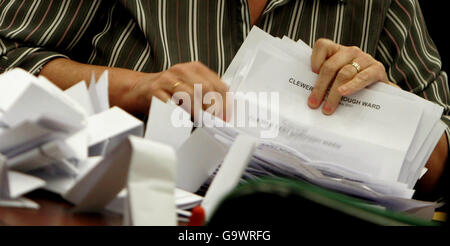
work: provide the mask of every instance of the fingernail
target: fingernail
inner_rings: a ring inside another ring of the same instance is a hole
[[[332,110],[330,106],[326,104],[325,104],[323,108],[322,107],[323,112],[328,114],[332,112],[330,111]]]
[[[314,97],[310,97],[309,100],[310,107],[311,106],[317,106],[317,102],[318,103],[316,99]]]

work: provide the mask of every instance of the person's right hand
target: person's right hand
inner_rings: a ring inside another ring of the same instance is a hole
[[[227,87],[220,79],[218,75],[204,65],[198,62],[192,62],[175,65],[165,71],[157,73],[146,73],[123,68],[113,67],[108,67],[81,63],[65,58],[57,58],[47,63],[42,69],[40,74],[46,77],[62,89],[65,90],[82,80],[89,81],[93,73],[98,77],[106,70],[108,70],[109,78],[109,98],[111,106],[118,106],[131,113],[136,114],[148,114],[152,97],[155,96],[165,102],[171,99],[174,94],[180,92],[185,92],[189,95],[191,102],[190,113],[195,116],[193,113],[194,93],[194,84],[199,84],[202,88],[202,98],[196,98],[202,102],[203,96],[209,92],[215,92],[222,97],[222,112],[214,114],[218,117],[224,118]],[[202,104],[202,109],[209,108],[209,104]],[[187,110],[186,103],[180,105]],[[215,101],[210,103],[216,105]]]
[[[202,100],[202,107],[204,111],[211,105],[203,104],[203,96],[209,92],[216,92],[220,93],[222,101],[222,111],[219,117],[224,118],[225,112],[226,93],[229,88],[223,83],[218,75],[200,62],[189,62],[175,65],[165,71],[157,73],[143,73],[138,77],[134,81],[126,94],[122,96],[122,100],[127,102],[130,111],[135,111],[143,113],[148,112],[152,97],[154,96],[165,102],[172,99],[173,95],[178,92],[185,92],[190,96],[191,102],[190,113],[194,116],[194,84],[201,84],[202,92],[202,98],[196,98],[196,100]],[[184,108],[188,105],[183,104]]]

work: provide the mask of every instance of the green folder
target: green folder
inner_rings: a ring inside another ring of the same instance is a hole
[[[303,181],[274,177],[265,177],[257,179],[251,180],[237,187],[224,198],[215,211],[210,221],[210,224],[219,224],[232,221],[232,217],[242,205],[236,204],[244,202],[247,207],[255,206],[262,206],[261,202],[258,202],[249,196],[264,195],[275,196],[278,203],[283,203],[283,197],[298,197],[302,202],[297,203],[300,210],[303,204],[308,203],[308,208],[320,207],[325,209],[313,210],[312,212],[320,213],[322,211],[332,211],[331,217],[338,217],[344,222],[358,221],[367,224],[395,226],[403,226],[407,225],[422,226],[437,226],[441,225],[439,222],[429,221],[398,212],[390,211],[380,207],[375,206],[367,201],[353,197],[334,191]],[[283,211],[284,215],[298,212],[290,206],[291,211]],[[269,205],[267,213],[276,212],[271,210]],[[282,209],[283,205],[277,204],[277,207]],[[246,214],[241,214],[240,217],[246,216]],[[264,219],[264,213],[260,215]],[[285,202],[293,202],[290,200]],[[242,218],[234,218],[238,220]],[[246,209],[251,212],[251,209]]]

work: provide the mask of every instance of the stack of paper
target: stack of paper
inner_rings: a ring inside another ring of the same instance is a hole
[[[44,181],[24,173],[41,168],[45,168],[54,163],[58,163],[61,169],[73,175],[77,174],[76,165],[87,158],[87,136],[85,132],[87,116],[82,107],[43,77],[35,77],[20,69],[15,69],[0,76],[0,110],[1,114],[0,153],[6,157],[3,173],[7,173],[9,185],[3,182],[2,187],[9,186],[11,198],[16,198],[21,195],[45,185]],[[21,192],[15,193],[15,189],[20,189]],[[22,206],[18,202],[16,206]]]
[[[261,132],[275,129],[277,133],[276,137],[269,139],[262,139],[256,150],[244,176],[249,178],[262,175],[277,175],[305,179],[316,184],[375,201],[392,209],[405,210],[414,206],[430,205],[410,200],[414,192],[413,187],[425,171],[424,167],[436,144],[444,132],[445,126],[440,120],[443,108],[415,95],[383,83],[377,83],[357,93],[342,99],[340,105],[333,115],[325,117],[320,110],[313,110],[308,107],[307,100],[318,75],[312,72],[310,62],[311,48],[301,41],[295,42],[286,37],[281,39],[273,37],[254,26],[223,77],[233,92],[241,92],[249,106],[260,103],[253,98],[244,96],[253,93],[278,93],[279,106],[276,110],[265,108],[272,114],[279,115],[270,120],[248,110],[247,120],[255,123],[268,122],[257,127],[233,125],[237,112],[232,120],[223,127],[207,127],[207,131],[224,145],[230,146],[238,134],[246,134],[261,138]],[[220,125],[214,117],[204,117],[206,126]]]
[[[142,215],[136,208],[150,205],[157,206],[157,196],[166,196],[166,201],[177,207],[179,216],[184,218],[190,214],[184,210],[200,204],[202,197],[180,189],[169,188],[175,185],[174,175],[168,175],[165,183],[168,188],[163,192],[157,189],[152,194],[153,198],[148,196],[151,189],[140,189],[142,184],[159,187],[162,179],[157,177],[158,168],[167,166],[170,159],[175,169],[176,156],[162,156],[161,149],[177,149],[184,141],[179,137],[172,139],[168,137],[172,132],[167,127],[169,118],[158,117],[159,112],[170,118],[163,107],[158,113],[158,103],[166,106],[156,99],[153,102],[155,110],[148,125],[147,137],[153,141],[129,137],[130,135],[143,136],[143,122],[117,107],[110,108],[108,96],[108,75],[107,70],[96,82],[93,76],[88,89],[84,80],[63,92],[43,77],[36,77],[20,69],[15,69],[0,75],[0,206],[28,207],[38,209],[39,205],[21,196],[33,190],[42,188],[58,194],[75,205],[75,211],[97,211],[105,208],[120,213],[127,211],[124,207],[126,195],[127,178],[130,187],[134,187],[134,196],[128,203],[135,219]],[[175,130],[187,140],[192,130],[192,122],[187,120],[187,127]],[[147,175],[143,180],[140,172],[133,171],[128,175],[129,169],[146,170]],[[161,215],[160,210],[153,213]],[[169,107],[174,110],[175,105]],[[184,116],[191,117],[184,112]],[[149,203],[143,204],[147,199]]]
[[[107,153],[129,135],[143,136],[143,123],[117,107],[110,108],[108,98],[108,86],[107,71],[102,75],[98,82],[91,81],[89,90],[83,81],[64,92],[43,77],[36,77],[20,69],[15,69],[0,76],[0,108],[1,112],[0,153],[5,156],[8,169],[33,175],[45,179],[45,188],[63,195],[70,186],[67,185],[68,181],[78,177],[100,161],[92,156],[101,156]],[[50,177],[57,177],[58,182],[54,183]],[[22,182],[23,186],[31,182]],[[64,180],[65,185],[58,184]]]

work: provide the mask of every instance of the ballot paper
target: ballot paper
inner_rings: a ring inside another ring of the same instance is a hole
[[[125,223],[126,225],[147,226],[155,225],[162,226],[175,226],[177,222],[175,200],[175,179],[176,157],[175,150],[169,145],[135,137],[129,137],[133,150],[127,182],[127,195],[124,210],[124,218],[129,218]]]
[[[87,158],[87,133],[83,130],[73,131],[69,128],[65,127],[55,128],[43,121],[36,122],[25,122],[17,127],[5,131],[4,134],[0,134],[6,140],[13,139],[14,147],[7,151],[1,151],[9,158],[7,164],[12,169],[25,172],[45,166],[64,159],[81,160]],[[58,122],[54,120],[52,122]],[[63,126],[63,124],[58,125]]]
[[[83,81],[63,92],[44,77],[36,77],[20,69],[15,69],[0,75],[0,144],[0,153],[6,157],[2,162],[2,183],[3,195],[0,205],[28,207],[36,208],[38,205],[20,196],[35,189],[43,188],[61,195],[76,204],[79,211],[101,209],[109,200],[114,198],[116,194],[122,187],[114,189],[114,185],[103,190],[101,199],[93,203],[90,188],[94,189],[110,178],[109,182],[116,181],[108,173],[126,180],[127,165],[122,166],[120,161],[127,157],[120,156],[116,159],[106,158],[109,152],[113,150],[130,135],[143,136],[143,123],[118,107],[109,108],[108,89],[108,72],[103,73],[98,81],[92,80],[88,89]]]
[[[193,128],[193,124],[190,119],[190,115],[171,101],[164,103],[156,97],[153,97],[151,103],[145,134],[145,138],[167,144],[171,146],[177,151],[181,146],[189,137]]]
[[[196,206],[201,204],[203,197],[193,193],[183,190],[179,188],[175,188],[175,204],[177,208],[177,212],[180,217],[186,215],[186,211],[191,209]],[[105,208],[107,210],[119,214],[123,214],[124,210],[124,206],[125,200],[127,196],[127,189],[123,189]]]
[[[89,138],[88,143],[90,148],[89,153],[90,156],[99,155],[104,155],[114,148],[125,138],[129,135],[143,136],[143,122],[118,107],[112,107],[112,108],[92,116],[87,119],[87,129]]]
[[[93,93],[89,93],[87,86],[85,81],[81,81],[68,89],[64,91],[64,93],[80,104],[83,108],[88,116],[91,116],[95,114],[94,105],[93,107],[92,99],[93,101],[92,95],[96,96],[97,95]]]
[[[406,212],[409,210],[421,208],[435,208],[438,204],[409,199],[412,195],[414,191],[406,187],[406,184],[395,182],[388,182],[363,176],[341,167],[334,167],[329,163],[314,162],[305,155],[293,148],[277,142],[259,139],[256,144],[256,148],[244,173],[241,180],[252,179],[267,176],[274,176],[304,180],[314,184],[357,197],[362,198],[391,210]],[[220,128],[207,128],[205,129],[219,141],[230,146],[232,145],[236,136],[246,134],[242,132],[235,134],[229,135]]]
[[[416,95],[382,83],[377,83],[352,95],[343,97],[338,108],[332,116],[324,116],[320,110],[313,110],[308,107],[307,100],[318,76],[311,71],[310,58],[312,52],[311,48],[300,40],[296,42],[286,37],[275,38],[254,26],[222,78],[236,95],[236,99],[244,99],[248,105],[256,105],[259,109],[261,102],[254,97],[244,97],[252,93],[278,93],[279,103],[278,116],[273,119],[261,118],[257,112],[249,111],[246,116],[248,121],[261,122],[278,130],[278,135],[270,139],[261,139],[242,178],[256,178],[260,176],[280,176],[305,180],[315,184],[365,199],[374,203],[396,211],[408,211],[426,208],[434,208],[436,204],[423,202],[410,199],[415,192],[412,188],[423,173],[425,164],[440,137],[444,133],[445,126],[440,120],[443,108]],[[238,135],[244,134],[261,138],[262,127],[246,126],[224,123],[214,124],[218,119],[204,118],[204,129],[220,143],[230,148]]]
[[[123,141],[117,146],[104,158],[88,172],[77,181],[64,196],[64,198],[76,205],[75,211],[82,212],[94,212],[101,211],[125,186],[129,168],[132,149],[129,140]]]
[[[57,119],[65,119],[66,122],[73,124],[82,124],[86,117],[84,110],[74,101],[49,81],[42,77],[38,78],[18,68],[5,73],[0,76],[0,91],[2,95],[0,98],[0,111],[3,113],[2,118],[2,122],[8,126],[13,127],[21,123],[25,120],[34,120],[43,115],[47,115]]]
[[[24,194],[42,187],[45,185],[45,181],[35,177],[18,172],[14,171],[9,171],[6,164],[6,158],[0,155],[0,206],[14,207],[18,207],[33,208],[35,209],[39,208],[39,205],[28,199],[22,197]]]
[[[201,204],[205,211],[207,221],[211,217],[218,205],[225,197],[238,183],[252,156],[255,146],[255,139],[246,135],[239,135],[236,139],[231,147],[210,186]]]
[[[65,168],[69,170],[75,170],[69,162],[75,163],[87,157],[86,151],[87,143],[87,136],[85,132],[87,115],[83,107],[42,76],[36,77],[21,69],[14,69],[0,75],[0,87],[5,88],[0,91],[2,118],[0,137],[0,152],[8,158],[7,163],[8,167],[17,171],[26,172],[47,165],[65,160]]]
[[[220,164],[227,153],[227,147],[217,141],[202,128],[197,128],[187,140],[179,149],[177,153],[178,160],[176,181],[177,187],[190,192],[196,192]]]
[[[95,113],[100,113],[110,108],[108,92],[110,91],[108,89],[109,85],[108,74],[108,70],[105,70],[102,74],[97,82],[95,80],[95,76],[93,73],[92,76],[91,81],[89,87],[89,93],[93,109]]]
[[[55,163],[30,172],[28,173],[45,181],[45,186],[42,188],[44,189],[57,194],[63,196],[70,190],[79,182],[90,172],[92,171],[94,167],[100,163],[104,159],[100,155],[95,157],[88,157],[83,161],[76,165],[76,174],[65,169],[64,166],[59,163]]]

